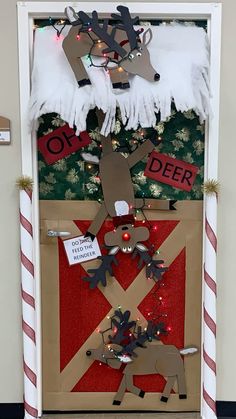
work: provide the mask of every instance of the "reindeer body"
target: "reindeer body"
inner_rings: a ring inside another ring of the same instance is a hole
[[[142,348],[138,348],[135,352],[137,355],[137,360],[133,362],[127,364],[123,371],[123,375],[135,375],[158,374],[162,375],[166,377],[177,376],[183,372],[183,362],[179,351],[176,347],[172,345],[152,344],[148,344],[148,351]]]
[[[135,165],[154,149],[154,147],[160,143],[155,134],[152,138],[146,140],[133,152],[126,158],[120,153],[113,150],[111,138],[100,135],[102,150],[102,156],[99,162],[99,175],[103,192],[104,200],[95,218],[91,224],[86,234],[93,239],[97,234],[106,218],[109,215],[113,220],[114,227],[113,231],[106,233],[104,239],[107,246],[111,247],[115,246],[111,251],[113,255],[119,250],[125,253],[132,253],[138,243],[148,240],[149,236],[149,231],[147,227],[134,227],[135,221],[134,217],[135,209],[143,206],[143,199],[135,199],[133,185],[130,170]],[[173,201],[159,201],[159,205],[160,210],[172,210]],[[97,111],[99,126],[102,126],[104,119],[104,115],[102,111]],[[89,162],[89,159],[85,158],[85,153],[82,157]],[[125,240],[125,234],[129,239]]]
[[[100,160],[99,167],[100,178],[102,179],[102,184],[104,199],[105,206],[109,216],[111,217],[115,217],[118,215],[115,208],[115,202],[120,201],[126,202],[129,207],[129,213],[133,215],[135,204],[135,200],[133,187],[130,172],[130,167],[128,163],[128,159],[124,157],[121,153],[113,152],[106,155]]]
[[[108,215],[113,218],[114,230],[105,234],[105,244],[108,246],[116,246],[116,249],[124,252],[131,253],[134,249],[136,244],[140,241],[146,241],[149,237],[149,230],[145,227],[134,227],[134,214],[136,203],[130,171],[131,168],[147,154],[153,150],[154,146],[151,140],[147,140],[126,158],[121,153],[113,151],[112,143],[110,137],[105,137],[101,135],[101,141],[103,153],[99,163],[99,173],[104,197],[104,201],[101,205],[100,209],[86,234],[95,237],[104,221]],[[125,233],[129,235],[128,242],[123,239]],[[101,113],[98,112],[98,119],[101,119]]]
[[[147,343],[146,349],[138,347],[135,350],[136,357],[126,365],[123,371],[123,377],[118,390],[114,398],[113,404],[118,406],[121,402],[125,393],[126,389],[140,397],[144,397],[145,393],[133,384],[133,376],[138,375],[146,375],[159,374],[168,379],[161,397],[161,401],[167,402],[176,379],[178,383],[179,395],[179,399],[186,399],[187,395],[184,365],[181,354],[185,355],[189,353],[197,352],[197,348],[191,348],[180,351],[173,345],[164,345],[160,343]],[[118,346],[112,344],[107,347],[102,345],[95,349],[87,351],[87,356],[104,363],[105,361],[111,368],[119,369],[122,363],[114,353]]]
[[[150,28],[143,34],[143,43],[138,37],[138,32],[134,30],[133,25],[137,22],[138,18],[132,19],[127,8],[119,5],[116,9],[120,11],[121,15],[112,14],[112,17],[121,20],[123,24],[112,26],[108,25],[106,20],[103,25],[99,24],[97,14],[94,10],[91,17],[81,11],[77,15],[71,7],[66,8],[65,13],[73,25],[63,41],[63,48],[80,87],[91,83],[91,82],[80,58],[88,55],[95,57],[103,57],[103,62],[109,62],[109,67],[102,64],[105,68],[109,68],[109,72],[113,86],[113,88],[119,88],[124,89],[129,87],[128,74],[135,74],[150,81],[158,81],[160,77],[151,65],[149,53],[147,49],[147,45],[151,39],[151,32]],[[146,39],[149,33],[150,39]]]

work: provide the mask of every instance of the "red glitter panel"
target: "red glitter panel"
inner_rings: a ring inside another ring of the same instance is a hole
[[[163,298],[160,308],[160,312],[168,314],[166,325],[171,329],[168,336],[162,338],[163,343],[169,344],[173,344],[180,348],[184,346],[184,328],[185,306],[185,250],[183,250],[171,265],[168,272],[165,273],[163,282],[165,285],[157,295]],[[72,391],[75,392],[116,392],[123,374],[120,370],[115,370],[105,365],[94,362],[75,386]],[[136,376],[134,380],[135,384],[147,392],[162,392],[165,384],[165,379],[157,374],[153,375]],[[150,242],[154,242],[157,249],[173,229],[177,223],[173,226],[172,222],[156,222],[158,235],[154,230]],[[154,304],[156,305],[156,300],[153,294],[156,286],[154,286],[152,290],[144,299],[141,303],[138,308],[147,319],[152,317],[147,315],[152,311]],[[105,231],[100,232],[99,243],[107,228],[111,228],[110,222],[107,222]],[[76,222],[81,231],[85,232],[89,224],[86,223],[86,228],[82,227],[81,222]],[[130,269],[130,264],[129,263],[125,269],[122,264],[122,273],[126,275],[126,269]],[[163,226],[167,227],[165,233],[161,234]]]
[[[118,388],[123,376],[121,370],[117,370],[110,367],[105,364],[101,364],[95,360],[83,376],[75,386],[71,392],[115,392]]]
[[[59,267],[60,289],[60,367],[62,371],[68,363],[99,324],[111,309],[111,306],[99,289],[89,290],[89,283],[80,279],[87,274],[80,264],[69,267],[62,240],[58,240],[59,248]]]
[[[174,344],[177,348],[182,349],[184,346],[184,331],[185,309],[185,277],[186,255],[185,249],[183,249],[171,265],[168,270],[163,276],[163,285],[157,295],[162,297],[162,303],[159,310],[160,314],[167,314],[166,320],[164,317],[164,321],[169,331],[168,335],[161,338],[162,342],[166,344]],[[159,392],[163,390],[165,381],[160,375],[146,375],[144,376],[136,376],[134,380],[134,384],[146,391],[153,392]],[[154,293],[157,287],[157,283],[144,299],[138,307],[147,320],[152,318],[152,314],[147,315],[152,312],[153,308],[157,303],[157,298]]]

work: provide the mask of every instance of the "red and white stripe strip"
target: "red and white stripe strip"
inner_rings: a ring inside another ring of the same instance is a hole
[[[216,338],[216,266],[217,244],[216,228],[217,222],[217,195],[211,195],[206,197],[205,230],[205,255],[204,278],[204,299],[203,314],[204,318],[203,329],[203,340],[204,344],[203,349],[203,400],[202,413],[204,419],[216,419]]]
[[[24,361],[23,359],[24,373],[24,395],[25,417],[27,419],[38,418],[37,403],[37,380],[36,347],[36,324],[35,301],[35,283],[34,274],[33,251],[33,240],[32,217],[32,192],[30,191],[20,190],[20,228],[21,250],[21,278],[22,300],[22,309],[23,347]]]

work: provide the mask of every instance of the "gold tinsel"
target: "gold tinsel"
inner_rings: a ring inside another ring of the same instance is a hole
[[[33,187],[33,179],[31,177],[27,176],[22,176],[18,178],[16,182],[17,187],[21,190],[27,190],[32,191]]]
[[[214,195],[214,194],[218,195],[219,191],[220,185],[218,181],[214,179],[210,179],[206,181],[205,181],[203,185],[202,186],[202,190],[204,194],[209,195]]]

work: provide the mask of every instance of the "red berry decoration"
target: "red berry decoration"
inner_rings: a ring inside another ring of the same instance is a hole
[[[122,236],[122,239],[125,241],[129,241],[131,239],[131,235],[130,234],[126,232],[126,234],[125,232]]]

